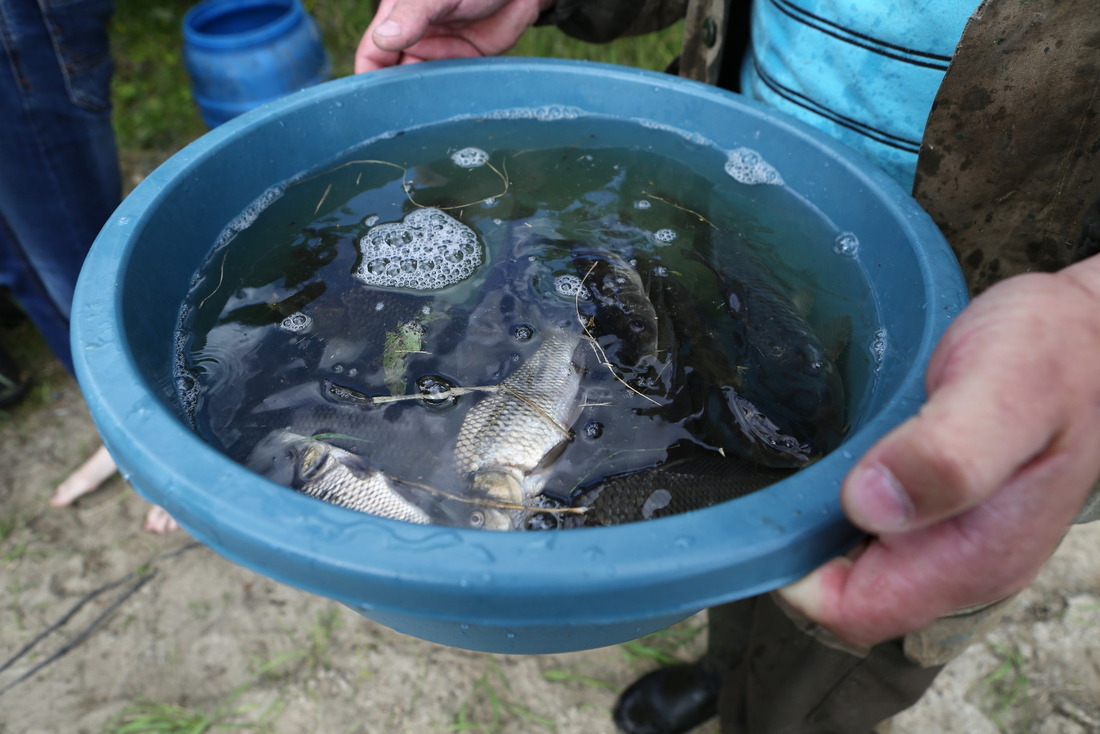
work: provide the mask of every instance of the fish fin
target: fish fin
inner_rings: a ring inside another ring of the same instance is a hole
[[[835,363],[851,342],[852,330],[852,324],[850,315],[838,315],[830,319],[818,329],[818,336],[829,360]]]
[[[811,313],[815,303],[816,295],[813,289],[807,287],[795,289],[790,293],[790,302],[796,313],[804,319]]]

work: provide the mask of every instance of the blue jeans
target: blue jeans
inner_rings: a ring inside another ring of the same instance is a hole
[[[0,0],[0,172],[0,286],[7,286],[35,324],[57,357],[72,371],[69,337],[69,314],[77,276],[93,240],[121,199],[121,182],[115,138],[111,121],[110,80],[112,69],[107,28],[113,9],[113,0]]]

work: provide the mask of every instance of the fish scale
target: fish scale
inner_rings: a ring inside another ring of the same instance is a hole
[[[550,332],[533,355],[518,369],[502,381],[497,389],[474,405],[465,418],[456,445],[456,469],[461,476],[470,476],[474,487],[504,501],[519,502],[534,492],[524,488],[524,481],[558,445],[569,439],[569,429],[580,408],[579,394],[581,371],[573,359],[581,340],[578,334],[565,331]]]

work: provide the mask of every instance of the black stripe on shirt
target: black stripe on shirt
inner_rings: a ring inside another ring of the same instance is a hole
[[[908,48],[871,37],[811,13],[786,0],[771,0],[772,4],[781,12],[796,21],[841,41],[907,64],[943,71],[947,70],[952,57]]]
[[[764,71],[755,53],[752,54],[752,59],[754,70],[763,83],[772,91],[789,102],[886,146],[908,153],[917,154],[920,149],[920,142],[897,136],[841,114],[780,83]]]

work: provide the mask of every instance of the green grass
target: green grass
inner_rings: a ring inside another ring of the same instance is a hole
[[[102,730],[100,734],[206,734],[214,732],[237,731],[270,732],[270,716],[273,708],[263,711],[255,722],[241,721],[254,711],[255,707],[236,706],[232,703],[241,690],[238,690],[220,705],[208,711],[197,707],[188,707],[153,701],[139,701],[129,706]]]
[[[188,78],[182,64],[182,37],[180,31],[183,15],[193,4],[193,0],[165,0],[153,3],[142,0],[116,0],[116,9],[111,31],[115,72],[112,91],[115,110],[114,120],[120,149],[126,151],[175,150],[206,131],[191,98]]]
[[[1024,658],[1018,649],[989,643],[990,650],[1002,661],[998,667],[979,682],[982,690],[983,708],[1003,734],[1022,734],[1033,731],[1033,725],[1039,722],[1033,721],[1033,707],[1027,697],[1031,683],[1024,671]]]
[[[553,733],[557,729],[553,721],[532,711],[524,704],[512,699],[509,682],[504,671],[493,656],[485,656],[487,669],[475,683],[469,695],[455,714],[451,723],[443,727],[444,731],[471,734],[497,734],[509,724],[522,721],[521,730],[533,732],[540,730]]]
[[[113,91],[116,130],[123,155],[172,152],[207,131],[190,96],[189,80],[182,62],[182,17],[196,0],[116,0],[116,9],[111,29],[115,72]],[[572,39],[551,27],[531,29],[520,41],[511,55],[584,59],[662,70],[677,53],[681,31],[678,25],[661,33],[619,40],[608,44],[588,44]],[[305,0],[304,5],[316,21],[333,64],[333,78],[352,74],[353,54],[373,14],[372,3],[361,0]]]
[[[706,627],[705,621],[701,618],[695,617],[638,639],[619,644],[618,648],[623,656],[625,661],[632,665],[671,665],[696,659],[703,651],[697,642],[699,637]]]

